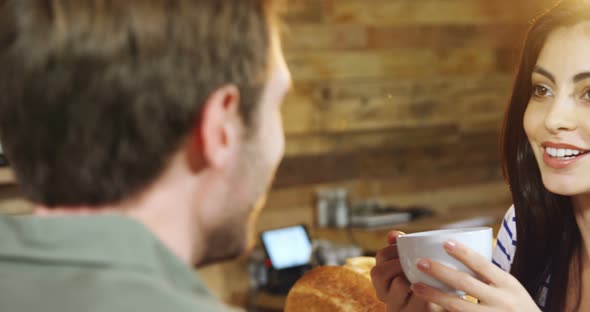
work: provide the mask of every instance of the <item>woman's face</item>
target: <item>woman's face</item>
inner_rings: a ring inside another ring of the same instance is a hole
[[[548,38],[541,52],[532,76],[532,92],[524,118],[524,127],[539,166],[545,187],[553,193],[569,196],[590,193],[590,132],[590,22],[585,22],[572,27],[556,29]]]

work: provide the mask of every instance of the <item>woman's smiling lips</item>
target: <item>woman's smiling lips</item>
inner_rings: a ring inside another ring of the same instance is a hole
[[[544,142],[542,145],[544,151],[543,155],[543,159],[546,165],[552,168],[557,169],[563,169],[571,165],[587,155],[589,151],[579,147],[570,144],[549,142]]]

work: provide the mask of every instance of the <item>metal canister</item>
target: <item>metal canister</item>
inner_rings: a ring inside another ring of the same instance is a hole
[[[321,190],[316,192],[316,199],[315,203],[316,211],[316,225],[319,227],[328,227],[333,225],[333,221],[332,216],[333,215],[331,207],[332,207],[332,195],[333,191],[327,190]]]
[[[348,191],[345,189],[335,189],[333,195],[334,195],[332,203],[333,207],[334,215],[334,225],[338,228],[345,228],[349,226],[350,220],[349,208],[348,199]]]

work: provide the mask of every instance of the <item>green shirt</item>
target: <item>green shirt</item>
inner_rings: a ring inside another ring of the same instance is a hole
[[[191,269],[177,258],[141,224],[123,216],[107,215],[82,217],[62,217],[0,216],[0,312],[103,312],[143,312],[226,311],[225,307],[213,297]]]

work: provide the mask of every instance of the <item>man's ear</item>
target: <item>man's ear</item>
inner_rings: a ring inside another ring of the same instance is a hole
[[[242,120],[239,114],[240,98],[240,94],[238,88],[234,85],[225,85],[215,90],[209,97],[204,104],[201,113],[200,119],[195,120],[195,124],[191,133],[189,146],[192,146],[189,153],[189,157],[190,167],[194,170],[199,170],[204,166],[218,168],[224,167],[230,161],[237,146],[240,142]]]

